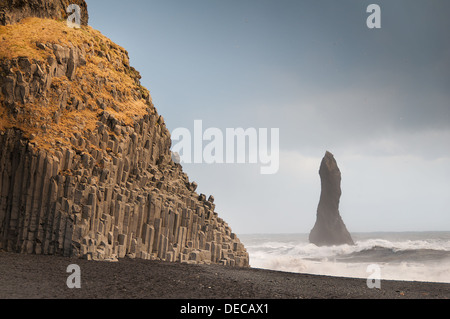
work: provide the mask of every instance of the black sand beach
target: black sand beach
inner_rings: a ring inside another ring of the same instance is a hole
[[[186,264],[124,259],[114,263],[92,261],[50,256],[23,255],[0,252],[0,299],[190,299],[354,299],[450,299],[450,284],[391,281],[382,281],[380,289],[369,289],[366,284],[366,280],[360,279],[339,278],[279,272],[257,269],[238,269],[212,265],[190,265]],[[69,289],[66,284],[67,278],[71,275],[65,271],[70,264],[77,264],[81,270],[81,289]]]

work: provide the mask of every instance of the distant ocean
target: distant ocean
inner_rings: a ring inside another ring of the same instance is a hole
[[[402,233],[351,233],[356,245],[352,246],[346,245],[330,247],[318,247],[309,243],[307,234],[277,234],[238,235],[245,245],[250,256],[250,267],[298,273],[357,278],[368,278],[372,273],[367,271],[369,265],[376,264],[381,268],[381,279],[391,280],[437,282],[450,283],[450,232],[404,232]]]

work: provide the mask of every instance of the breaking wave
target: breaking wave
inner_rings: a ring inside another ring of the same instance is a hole
[[[450,283],[450,233],[386,233],[354,235],[355,246],[347,245],[328,247],[318,247],[308,242],[307,235],[240,235],[241,239],[244,243],[250,255],[250,263],[252,267],[283,271],[343,277],[366,278],[371,274],[366,271],[369,265],[376,264],[380,266],[382,279],[414,281],[441,282]]]

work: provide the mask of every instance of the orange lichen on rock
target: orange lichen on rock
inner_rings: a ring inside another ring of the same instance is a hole
[[[67,26],[65,22],[50,19],[26,18],[16,25],[0,26],[0,68],[1,76],[0,112],[1,116],[0,129],[15,127],[23,131],[23,135],[42,148],[50,149],[57,142],[66,144],[73,132],[79,130],[93,130],[100,115],[106,111],[114,116],[124,125],[132,125],[134,117],[142,117],[150,111],[155,112],[149,92],[139,84],[140,74],[130,66],[127,51],[114,43],[99,32],[88,26],[83,26],[79,29],[73,29]]]

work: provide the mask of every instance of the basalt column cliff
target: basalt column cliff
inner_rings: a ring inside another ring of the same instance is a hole
[[[85,1],[75,1],[85,14],[81,29],[69,29],[63,17],[66,1],[48,0],[13,1],[0,1],[0,89],[0,250],[33,254],[53,254],[100,260],[108,260],[125,257],[196,263],[217,263],[233,266],[246,267],[249,263],[248,254],[243,245],[227,224],[215,211],[214,197],[196,193],[197,186],[172,159],[170,134],[152,102],[148,91],[140,85],[140,74],[129,65],[129,59],[126,51],[87,25],[87,7]]]
[[[354,243],[340,215],[339,208],[341,194],[341,174],[333,154],[326,152],[326,154],[322,161],[319,173],[321,178],[321,194],[317,212],[317,220],[315,225],[310,234],[310,242],[319,246],[327,246],[348,244],[353,245]]]

